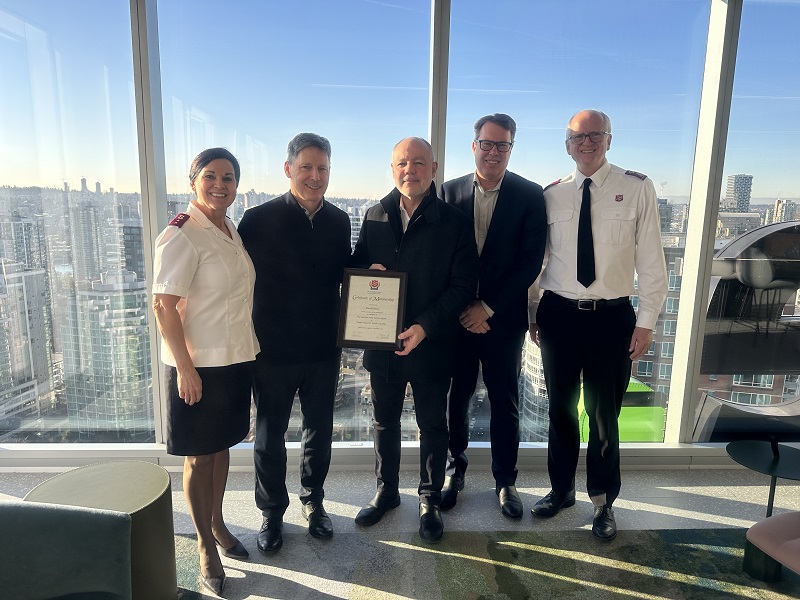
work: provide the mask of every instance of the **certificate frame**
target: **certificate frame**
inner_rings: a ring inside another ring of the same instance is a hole
[[[407,273],[398,271],[346,268],[343,277],[341,303],[337,342],[339,347],[396,351],[402,348],[402,343],[397,338],[403,327],[406,301]]]

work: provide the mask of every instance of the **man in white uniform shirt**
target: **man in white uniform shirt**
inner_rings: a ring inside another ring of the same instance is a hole
[[[617,535],[612,505],[621,490],[618,417],[629,379],[632,361],[646,353],[651,345],[654,329],[667,292],[667,279],[654,184],[644,175],[609,164],[605,155],[611,144],[611,122],[601,111],[584,110],[571,117],[566,133],[566,150],[576,163],[575,172],[545,188],[544,196],[548,218],[548,257],[538,285],[543,291],[540,301],[531,303],[531,338],[540,344],[550,407],[548,467],[552,490],[531,509],[534,516],[549,517],[575,503],[575,480],[580,440],[577,409],[582,381],[584,402],[590,428],[587,456],[587,490],[594,506],[593,535],[608,541]],[[635,314],[628,296],[639,294],[638,310]],[[634,287],[635,275],[638,279],[638,291]]]

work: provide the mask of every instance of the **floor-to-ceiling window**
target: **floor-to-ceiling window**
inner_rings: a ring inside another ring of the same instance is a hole
[[[122,0],[78,0],[69,2],[1,0],[0,5],[0,259],[0,440],[8,442],[112,442],[153,441],[154,435],[152,380],[150,370],[149,319],[143,255],[143,240],[135,119],[129,2]]]
[[[290,186],[283,169],[288,141],[299,132],[313,132],[328,138],[332,145],[331,174],[326,199],[346,211],[351,217],[352,243],[356,242],[365,210],[391,190],[394,185],[389,168],[393,144],[410,134],[427,138],[431,8],[429,0],[414,0],[400,3],[300,0],[296,2],[234,2],[222,4],[203,0],[159,0],[158,9],[169,215],[180,212],[189,200],[187,173],[192,157],[205,147],[226,146],[241,160],[242,174],[237,200],[228,213],[237,224],[245,210],[286,192]],[[334,440],[355,442],[371,440],[371,393],[360,350],[344,349],[339,386],[335,401]],[[412,409],[403,412],[405,440],[418,437]],[[300,437],[299,402],[287,437],[294,442]]]
[[[564,145],[566,124],[573,113],[585,108],[598,108],[611,116],[614,141],[607,157],[612,163],[644,173],[652,179],[658,193],[664,251],[670,277],[669,296],[657,326],[652,350],[633,366],[631,384],[623,406],[621,436],[623,441],[662,441],[673,357],[669,345],[674,339],[681,285],[680,268],[683,252],[710,4],[706,0],[641,2],[627,1],[610,3],[545,1],[505,3],[504,10],[487,11],[481,2],[454,2],[452,6],[447,125],[446,180],[475,170],[470,144],[474,137],[472,125],[481,116],[496,112],[509,113],[519,126],[508,168],[545,186],[575,169]],[[538,348],[527,340],[520,386],[523,441],[547,441],[547,400]],[[481,403],[483,391],[479,388],[471,409],[475,417],[471,439],[483,441],[488,434],[488,404]]]
[[[130,0],[0,0],[0,442],[153,441],[158,394],[152,373],[146,256],[155,235],[147,226],[152,201],[142,204],[136,107],[142,91],[134,81]],[[172,215],[188,203],[187,165],[199,150],[214,145],[228,146],[242,161],[242,179],[231,217],[288,189],[283,169],[287,141],[299,131],[312,131],[330,138],[333,148],[331,181],[327,197],[350,213],[355,239],[365,207],[392,189],[389,162],[392,144],[406,135],[429,135],[429,103],[432,2],[323,2],[138,0],[156,5],[164,140],[166,195],[156,200]],[[508,112],[520,126],[509,168],[544,185],[574,168],[562,145],[568,116],[585,106],[604,109],[614,122],[610,161],[649,175],[661,197],[662,238],[671,286],[651,351],[634,366],[630,391],[651,404],[651,440],[662,440],[660,424],[672,383],[679,315],[694,308],[681,302],[681,288],[709,285],[684,279],[683,248],[710,9],[717,0],[634,2],[504,2],[487,11],[485,3],[463,0],[450,3],[446,143],[440,155],[446,180],[472,171],[472,123],[484,113]],[[723,187],[716,233],[720,239],[709,301],[699,392],[709,391],[744,404],[785,404],[796,396],[797,375],[790,364],[795,330],[792,229],[799,193],[791,187],[791,140],[799,98],[793,67],[800,55],[793,29],[800,20],[800,2],[744,2]],[[370,390],[358,351],[345,351],[336,404],[336,439],[355,443],[370,439]],[[522,382],[524,440],[542,440],[547,421],[545,392],[535,348],[527,344]],[[417,434],[410,400],[403,433],[413,440]],[[477,412],[473,439],[484,441],[489,429]],[[480,390],[474,402],[488,409]],[[724,342],[749,336],[744,345]]]
[[[800,286],[800,190],[795,178],[796,158],[792,152],[800,118],[800,80],[793,75],[800,57],[800,40],[794,31],[800,18],[800,2],[743,2],[721,196],[711,200],[719,203],[701,369],[693,416],[696,421],[693,438],[697,441],[717,440],[733,434],[731,428],[740,413],[754,430],[759,428],[758,405],[773,418],[763,426],[772,427],[782,418],[798,413],[800,365],[800,320],[797,309],[797,291]]]

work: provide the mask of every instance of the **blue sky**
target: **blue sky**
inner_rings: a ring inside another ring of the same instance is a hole
[[[392,187],[389,164],[392,145],[404,135],[427,135],[430,7],[428,0],[262,0],[218,2],[203,0],[161,0],[158,5],[168,191],[185,192],[188,163],[202,147],[226,145],[241,158],[243,173],[240,189],[279,193],[289,188],[282,169],[287,141],[299,131],[313,131],[329,138],[334,148],[329,195],[380,198]],[[453,1],[445,176],[450,178],[472,171],[472,122],[488,112],[508,112],[520,126],[509,168],[546,185],[574,168],[563,147],[564,126],[571,113],[588,106],[608,111],[615,126],[610,161],[648,174],[669,198],[689,195],[708,15],[708,0],[508,1]],[[0,185],[78,185],[81,177],[124,191],[137,191],[138,183],[128,0],[0,0]],[[800,189],[794,182],[791,142],[778,143],[778,135],[796,135],[800,106],[800,79],[795,74],[800,55],[800,2],[746,2],[743,15],[725,174],[745,172],[754,175],[753,196],[798,198]]]

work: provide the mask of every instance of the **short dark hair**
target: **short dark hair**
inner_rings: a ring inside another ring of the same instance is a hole
[[[475,140],[477,140],[481,129],[486,123],[492,123],[505,129],[511,133],[511,141],[514,141],[517,126],[513,118],[506,114],[502,113],[496,113],[484,116],[477,120],[474,125],[474,130]]]
[[[211,162],[217,159],[224,159],[229,161],[232,165],[234,169],[234,173],[237,184],[240,182],[240,166],[238,161],[234,155],[227,149],[220,147],[205,149],[195,157],[191,164],[189,174],[189,180],[192,184],[200,172]]]
[[[326,153],[329,161],[331,157],[331,147],[330,143],[325,137],[312,133],[304,132],[296,135],[289,143],[287,149],[287,163],[292,164],[299,153],[307,147],[314,147]]]

